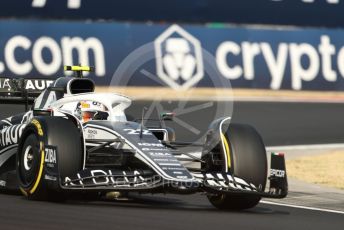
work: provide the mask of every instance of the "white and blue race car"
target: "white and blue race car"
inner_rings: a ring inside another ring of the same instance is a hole
[[[128,97],[114,93],[94,93],[95,85],[93,81],[82,77],[82,71],[91,71],[92,67],[68,66],[64,68],[75,72],[75,77],[62,77],[52,82],[50,86],[40,92],[28,90],[29,80],[6,79],[10,90],[1,92],[1,103],[33,104],[31,109],[26,112],[0,121],[0,186],[6,189],[18,189],[31,200],[63,200],[73,193],[89,193],[103,195],[109,192],[124,194],[128,192],[153,193],[175,193],[182,194],[205,193],[212,204],[219,209],[246,209],[256,206],[262,197],[277,198],[284,198],[288,191],[284,154],[271,154],[271,167],[268,168],[265,147],[259,134],[251,126],[230,123],[231,119],[227,117],[213,121],[210,125],[204,143],[188,143],[175,141],[175,133],[171,127],[149,127],[138,121],[128,121],[125,110],[132,104]],[[202,145],[202,153],[198,155],[179,150],[184,145]],[[160,119],[173,119],[173,113],[164,113]],[[198,162],[199,168],[188,167],[190,162]]]

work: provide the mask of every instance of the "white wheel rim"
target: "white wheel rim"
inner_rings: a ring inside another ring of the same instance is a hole
[[[27,146],[27,148],[26,148],[24,153],[24,157],[23,161],[25,170],[29,171],[30,170],[32,166],[31,163],[29,166],[29,162],[31,162],[33,157],[32,153],[31,155],[30,152],[32,148],[31,146]]]

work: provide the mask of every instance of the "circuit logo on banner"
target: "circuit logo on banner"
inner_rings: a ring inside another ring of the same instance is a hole
[[[329,82],[333,82],[337,81],[337,73],[332,66],[332,56],[336,54],[336,47],[332,44],[328,35],[321,35],[319,47],[315,47],[307,43],[279,43],[276,55],[270,43],[264,42],[253,42],[243,41],[239,44],[233,41],[223,41],[218,47],[215,54],[218,69],[222,76],[233,81],[242,78],[251,81],[256,80],[256,70],[255,59],[260,57],[264,59],[271,78],[270,89],[280,89],[286,72],[288,62],[290,63],[291,77],[291,87],[295,90],[301,90],[303,81],[312,81],[319,75],[320,67],[323,78]],[[155,41],[156,63],[157,75],[171,87],[177,89],[183,88],[184,89],[191,87],[201,80],[204,74],[202,58],[201,43],[192,35],[177,25],[172,25],[159,36]],[[338,55],[337,62],[340,74],[344,77],[344,48],[340,48]],[[238,64],[232,64],[231,59],[233,56],[242,59],[242,65]],[[304,59],[308,59],[308,66],[302,63]],[[179,82],[180,78],[185,81],[181,85]],[[171,36],[175,34],[179,35],[180,37]],[[194,56],[191,52],[193,46]]]
[[[100,77],[105,76],[105,61],[104,48],[102,42],[98,39],[94,37],[91,37],[84,39],[80,37],[73,37],[63,36],[60,41],[56,41],[53,37],[46,36],[42,36],[37,39],[33,40],[26,36],[21,35],[17,35],[10,38],[6,43],[4,49],[4,56],[6,65],[0,61],[0,74],[6,71],[6,67],[15,75],[19,75],[23,76],[28,75],[35,69],[40,75],[47,76],[55,74],[61,69],[62,65],[69,65],[73,64],[73,54],[78,56],[78,63],[82,63],[84,65],[89,65],[91,59],[94,57],[94,62],[97,67],[96,70],[96,75]],[[19,51],[31,53],[31,60],[20,60],[21,58],[16,55]],[[44,55],[47,51],[51,56],[50,60],[45,60]],[[73,74],[69,72],[64,73],[67,75]]]
[[[98,85],[108,85],[121,62],[127,57],[130,52],[145,44],[151,44],[152,57],[155,57],[155,61],[147,62],[145,68],[149,70],[168,86],[175,89],[187,89],[191,87],[212,87],[211,78],[231,81],[231,87],[283,89],[292,89],[296,90],[309,89],[344,90],[344,43],[341,39],[344,35],[344,31],[339,29],[334,30],[324,29],[283,29],[279,30],[242,27],[211,28],[202,26],[186,26],[172,25],[167,27],[160,25],[148,26],[144,24],[130,25],[119,23],[101,23],[96,22],[89,24],[76,22],[72,23],[0,20],[1,37],[0,42],[0,48],[3,52],[0,56],[0,77],[55,78],[63,74],[71,74],[62,72],[62,66],[78,63],[95,66],[95,73],[90,74]],[[157,84],[138,72],[132,79],[129,85],[138,86],[149,86]],[[207,69],[206,55],[205,51],[213,56],[216,73],[209,76]]]
[[[336,47],[330,42],[330,37],[326,35],[322,35],[318,47],[315,47],[307,43],[278,43],[276,55],[270,43],[264,42],[250,42],[244,41],[240,44],[232,41],[226,41],[220,44],[216,52],[216,63],[221,74],[225,77],[231,80],[236,80],[242,78],[253,81],[256,77],[256,70],[255,59],[259,58],[263,58],[267,66],[271,78],[270,89],[280,89],[287,70],[287,63],[290,63],[291,81],[291,87],[295,90],[302,90],[302,82],[309,82],[314,80],[318,76],[321,66],[321,75],[326,81],[331,82],[337,81],[337,72],[333,69],[332,58],[336,53]],[[342,77],[344,77],[344,46],[338,51],[337,62],[337,66]],[[243,64],[233,64],[230,60],[233,56],[240,57]],[[303,64],[303,60],[307,60],[308,65]]]
[[[198,39],[197,39],[178,25],[172,25],[157,38],[154,42],[156,57],[156,67],[157,75],[166,83],[171,87],[175,89],[184,89],[189,88],[201,80],[204,74],[203,65],[201,44]]]

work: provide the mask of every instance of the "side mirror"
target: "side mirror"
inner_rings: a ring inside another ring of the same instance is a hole
[[[173,117],[174,118],[176,114],[172,112],[164,112],[160,114],[161,121],[162,120],[169,121],[173,121]]]

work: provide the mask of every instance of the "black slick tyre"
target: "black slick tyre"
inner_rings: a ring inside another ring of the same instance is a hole
[[[248,182],[253,183],[258,188],[264,190],[267,178],[267,160],[265,147],[261,137],[254,128],[248,125],[238,124],[230,124],[228,129],[224,134],[225,140],[230,148],[231,166],[230,171],[236,176],[243,179]],[[207,196],[212,205],[219,209],[228,210],[240,210],[252,208],[258,204],[261,198],[260,196],[239,194],[235,195],[229,194],[220,194],[216,195],[212,194]]]
[[[57,150],[58,173],[62,179],[68,176],[75,175],[78,171],[82,169],[83,156],[81,135],[78,129],[73,122],[67,119],[58,117],[35,117],[32,121],[24,130],[18,147],[17,160],[17,176],[20,190],[31,200],[48,200],[59,201],[64,199],[65,195],[58,185],[57,186],[58,181],[53,185],[44,179],[45,171],[45,146],[54,146]]]

